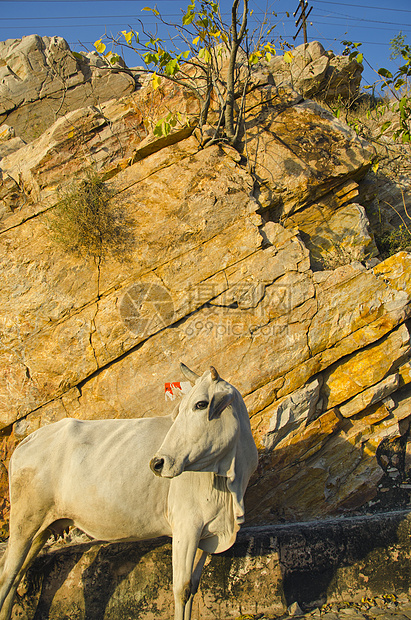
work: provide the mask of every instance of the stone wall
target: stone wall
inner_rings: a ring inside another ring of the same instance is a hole
[[[222,554],[211,556],[205,565],[199,591],[194,601],[193,620],[224,620],[241,616],[250,617],[281,615],[296,602],[305,611],[332,603],[341,605],[348,601],[359,603],[364,598],[371,599],[376,596],[409,594],[410,538],[410,519],[404,512],[381,516],[348,518],[242,530],[234,547]],[[68,547],[62,542],[52,544],[44,555],[37,559],[20,590],[21,596],[15,604],[16,617],[25,620],[36,618],[68,619],[103,618],[110,620],[121,618],[148,620],[169,620],[173,602],[171,575],[171,544],[163,539],[144,543],[102,544],[80,543],[74,539]]]

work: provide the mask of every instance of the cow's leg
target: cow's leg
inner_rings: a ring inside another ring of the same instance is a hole
[[[194,562],[194,570],[192,571],[191,584],[191,593],[186,605],[185,609],[184,620],[191,620],[191,615],[194,596],[197,592],[202,572],[203,567],[208,554],[204,551],[197,549],[197,550]]]
[[[24,564],[27,566],[26,559],[36,556],[42,545],[38,548],[41,538],[38,538],[39,534],[44,531],[43,526],[45,515],[44,506],[41,505],[37,498],[32,496],[20,501],[17,497],[15,502],[11,504],[10,525],[10,533],[8,543],[3,562],[3,569],[0,578],[0,611],[3,610],[5,601],[15,582]],[[9,617],[2,611],[0,613],[0,620],[4,620]],[[11,496],[13,499],[13,486],[11,483]],[[8,607],[11,607],[12,595],[9,600]],[[31,551],[35,538],[36,543]]]
[[[173,587],[175,606],[175,620],[190,620],[192,601],[188,608],[187,604],[192,596],[192,579],[194,562],[199,542],[199,533],[187,532],[187,530],[176,532],[174,529],[173,534],[172,552],[173,566]],[[184,612],[187,608],[187,614]]]
[[[0,620],[9,620],[11,617],[12,608],[15,595],[20,582],[32,562],[38,554],[52,533],[50,530],[46,529],[36,536],[32,543],[30,548],[20,569],[15,577],[1,608],[0,615]]]
[[[30,550],[32,539],[24,537],[19,540],[13,540],[10,536],[7,548],[2,574],[0,578],[0,611],[0,620],[3,620],[8,617],[3,615],[3,609],[5,600],[13,586],[15,580]]]
[[[0,575],[2,574],[3,568],[5,561],[7,552],[7,548],[0,560]]]

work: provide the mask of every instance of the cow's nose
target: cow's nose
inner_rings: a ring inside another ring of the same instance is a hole
[[[156,457],[154,457],[150,462],[150,467],[155,475],[160,476],[163,468],[164,466],[164,458]]]

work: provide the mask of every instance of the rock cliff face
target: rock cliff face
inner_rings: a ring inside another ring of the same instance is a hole
[[[411,255],[402,252],[381,263],[357,185],[370,167],[373,151],[356,134],[271,72],[269,65],[259,72],[246,101],[246,128],[241,153],[224,145],[203,146],[205,133],[195,129],[196,102],[168,84],[153,92],[150,85],[120,98],[66,112],[38,137],[1,159],[0,217],[1,331],[0,374],[1,484],[3,521],[8,519],[7,464],[16,444],[36,428],[68,416],[79,418],[137,417],[168,414],[174,404],[164,397],[164,382],[180,381],[179,361],[200,372],[212,364],[244,394],[260,456],[260,465],[247,493],[248,523],[272,523],[405,505],[409,502],[411,394],[411,349],[409,325],[411,290]],[[49,227],[60,193],[72,180],[81,180],[87,170],[98,171],[112,193],[111,202],[127,227],[128,246],[121,261],[109,255],[100,260],[68,254],[55,240]],[[181,112],[182,123],[166,138],[157,138],[147,130],[147,118],[161,118],[170,109]],[[17,111],[27,104],[18,100]]]
[[[135,91],[135,81],[131,74],[118,65],[115,71],[110,70],[110,65],[94,54],[74,55],[65,40],[60,37],[42,37],[32,35],[19,40],[10,40],[0,43],[0,124],[5,122],[12,127],[21,139],[29,141],[39,136],[60,116],[72,110],[88,105],[95,105],[103,101]]]

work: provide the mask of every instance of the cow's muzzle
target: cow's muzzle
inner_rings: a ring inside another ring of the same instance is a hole
[[[150,462],[150,467],[154,474],[160,477],[164,466],[164,458],[158,457],[153,457]]]

